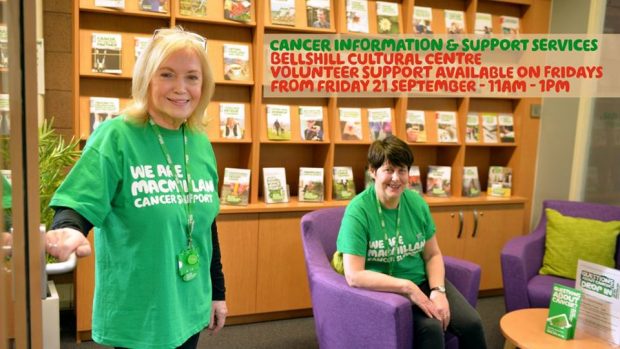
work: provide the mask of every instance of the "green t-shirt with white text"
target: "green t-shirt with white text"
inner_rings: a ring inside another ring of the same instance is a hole
[[[392,248],[396,242],[396,219],[399,214],[399,209],[387,209],[382,206],[386,226],[385,233],[382,228],[377,206],[376,192],[374,185],[367,188],[350,202],[346,209],[340,229],[337,241],[337,250],[343,253],[365,257],[365,269],[388,274],[392,262],[392,276],[410,280],[418,285],[427,280],[425,265],[422,255],[426,241],[434,236],[436,229],[428,206],[422,197],[415,191],[405,190],[400,198],[400,236],[398,240],[396,249]],[[385,239],[386,232],[389,242]],[[395,250],[395,256],[391,253]]]
[[[201,132],[186,130],[191,180],[188,184],[185,167],[182,131],[159,128],[172,158],[173,168],[169,167],[151,125],[126,122],[123,115],[100,125],[89,139],[81,157],[53,197],[50,206],[65,206],[75,210],[95,225],[95,292],[93,304],[92,338],[103,345],[137,348],[175,348],[208,325],[210,318],[212,295],[210,268],[212,253],[211,225],[219,210],[218,183],[215,155],[207,136]],[[187,247],[187,204],[189,199],[194,219],[193,245],[199,250],[200,268],[197,278],[189,282],[184,282],[178,274],[177,255]],[[179,191],[174,173],[179,176],[184,190]]]

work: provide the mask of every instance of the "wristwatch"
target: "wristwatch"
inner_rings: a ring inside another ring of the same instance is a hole
[[[430,289],[431,293],[433,291],[437,291],[441,293],[446,293],[446,290],[444,286],[437,286]]]

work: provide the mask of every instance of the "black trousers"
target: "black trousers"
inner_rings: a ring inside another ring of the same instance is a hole
[[[447,330],[459,338],[459,348],[476,349],[483,349],[487,348],[484,331],[480,317],[478,313],[457,289],[446,279],[446,295],[449,303],[450,313],[450,322]],[[414,329],[413,339],[415,348],[421,348],[436,349],[445,347],[443,326],[441,322],[437,319],[428,317],[417,305],[412,306]],[[427,281],[419,286],[426,295],[430,295],[430,288]]]
[[[200,332],[198,332],[181,345],[182,346],[177,347],[177,349],[196,349],[197,347],[198,342],[200,334]],[[114,347],[117,349],[126,349],[128,348],[118,347]]]

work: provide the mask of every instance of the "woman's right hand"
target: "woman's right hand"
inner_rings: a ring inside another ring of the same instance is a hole
[[[441,319],[439,312],[435,305],[423,292],[417,285],[411,282],[411,286],[407,295],[411,302],[418,306],[428,317],[432,318]]]
[[[72,228],[59,228],[61,229],[52,230],[47,232],[45,237],[46,241],[46,251],[51,255],[59,259],[59,261],[66,261],[73,252],[75,252],[77,257],[83,257],[91,255],[91,246],[84,234],[77,230]]]
[[[0,235],[1,236],[0,241],[1,246],[12,246],[12,236],[11,234],[6,232],[2,232]]]

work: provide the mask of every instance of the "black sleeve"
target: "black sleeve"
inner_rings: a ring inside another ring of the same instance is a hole
[[[212,223],[212,237],[213,251],[212,262],[210,268],[213,289],[212,296],[212,300],[225,300],[225,281],[221,261],[221,254],[219,246],[217,227],[215,221]],[[51,229],[56,229],[68,227],[81,231],[86,236],[93,226],[89,221],[73,209],[65,207],[55,207],[55,213]]]
[[[55,211],[52,224],[49,230],[64,228],[71,228],[81,231],[86,237],[90,231],[94,225],[76,211],[70,208],[66,207],[53,207]]]
[[[217,227],[214,219],[211,229],[212,233],[212,237],[213,253],[212,260],[210,268],[210,272],[212,281],[212,300],[216,301],[225,300],[225,281],[221,261],[221,254],[219,244]]]

